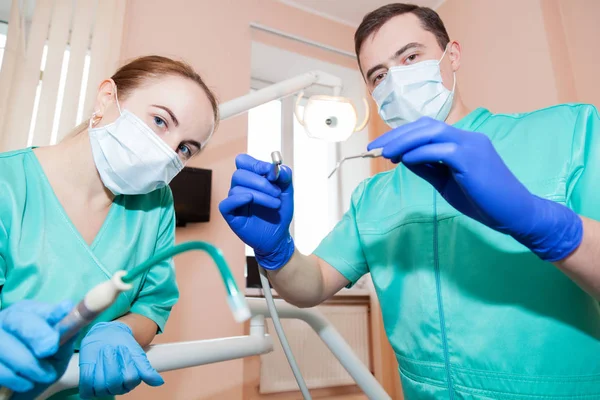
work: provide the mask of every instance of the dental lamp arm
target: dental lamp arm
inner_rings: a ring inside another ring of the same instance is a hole
[[[286,80],[279,82],[257,91],[237,98],[221,104],[219,108],[220,115],[220,119],[223,120],[242,114],[253,108],[271,101],[283,98],[298,92],[315,84],[332,87],[336,96],[340,94],[342,86],[342,79],[333,75],[319,71],[312,71]]]

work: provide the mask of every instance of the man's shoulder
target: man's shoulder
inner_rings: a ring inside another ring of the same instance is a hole
[[[529,124],[549,126],[549,125],[557,127],[574,124],[581,115],[595,114],[599,113],[594,105],[581,103],[565,103],[551,106],[529,112],[517,113],[499,113],[491,114],[485,124],[501,123],[523,125],[529,125]]]
[[[401,164],[392,169],[384,172],[378,173],[362,181],[354,190],[352,194],[352,204],[358,209],[363,202],[380,201],[384,199],[390,192],[395,190],[395,183],[397,184],[401,177],[400,177],[403,166]]]

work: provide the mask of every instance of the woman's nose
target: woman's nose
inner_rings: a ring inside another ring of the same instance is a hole
[[[165,135],[160,138],[173,150],[176,154],[179,147],[180,140],[177,137],[177,135],[171,135],[173,134],[169,135]]]

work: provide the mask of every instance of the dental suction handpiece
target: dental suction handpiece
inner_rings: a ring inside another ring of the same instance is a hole
[[[120,293],[131,289],[132,285],[123,282],[122,278],[126,275],[126,271],[117,271],[110,280],[103,282],[92,288],[78,304],[62,319],[55,326],[59,333],[59,345],[61,346],[66,343],[94,320],[114,303]],[[0,387],[0,400],[8,400],[13,396],[13,391],[5,387]]]
[[[132,285],[124,282],[122,278],[126,275],[126,271],[117,271],[110,280],[100,283],[89,291],[86,295],[83,300],[78,303],[68,315],[58,322],[56,327],[59,331],[60,337],[60,345],[64,344],[88,325],[115,302],[120,293],[131,289]]]
[[[227,293],[227,302],[237,322],[244,322],[252,316],[246,301],[244,293],[240,291],[223,255],[219,249],[209,243],[198,241],[191,241],[167,248],[128,271],[117,271],[110,280],[100,283],[89,291],[81,302],[77,304],[70,313],[55,325],[60,335],[60,345],[65,343],[94,320],[114,303],[120,293],[132,289],[131,283],[153,266],[178,254],[194,250],[205,251],[214,261],[219,271]],[[9,400],[14,392],[5,387],[0,387],[0,400]]]

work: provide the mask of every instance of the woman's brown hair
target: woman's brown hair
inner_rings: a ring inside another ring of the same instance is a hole
[[[138,58],[120,67],[111,78],[115,82],[119,95],[120,100],[126,98],[130,93],[144,84],[150,79],[156,79],[165,76],[180,76],[191,80],[200,86],[206,94],[212,107],[215,124],[215,130],[219,120],[219,109],[216,97],[196,71],[188,64],[182,61],[175,60],[162,56],[152,55]],[[83,131],[89,125],[89,120],[86,120],[72,131],[67,137],[71,137]]]

